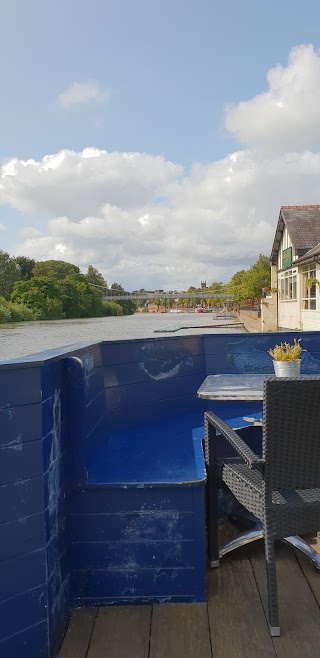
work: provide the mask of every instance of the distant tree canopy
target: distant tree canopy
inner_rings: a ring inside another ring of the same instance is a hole
[[[56,260],[47,260],[49,261],[36,262],[33,268],[33,277],[47,277],[59,280],[63,279],[67,276],[75,274],[80,274],[80,270],[78,266],[72,264],[64,261]]]
[[[230,295],[230,300],[238,307],[247,300],[262,297],[262,288],[270,288],[270,262],[268,257],[260,254],[256,262],[247,270],[241,270],[235,273],[227,284],[220,282],[214,282],[205,288],[190,286],[185,292],[192,293],[192,298],[178,298],[178,302],[179,306],[187,306],[199,304],[203,306],[220,306],[227,301],[226,295]],[[200,292],[206,295],[200,296]]]
[[[136,306],[135,302],[131,300],[127,299],[129,300],[120,300],[116,302],[121,306],[121,307],[123,311],[123,314],[127,315],[132,314],[134,313]],[[123,292],[124,293],[126,292],[121,284],[114,282],[111,286],[111,290],[118,291],[119,293]]]
[[[20,270],[20,279],[24,280],[28,280],[32,277],[33,273],[33,269],[35,265],[35,260],[24,256],[19,256],[15,258],[15,259],[19,266]]]
[[[2,277],[3,288],[2,295],[5,299],[11,294],[11,299],[14,304],[31,310],[33,314],[33,319],[49,319],[94,317],[110,315],[120,315],[134,312],[135,306],[130,300],[119,303],[103,299],[104,291],[98,286],[102,285],[107,287],[105,280],[95,267],[89,266],[87,274],[81,274],[78,267],[70,263],[52,260],[34,263],[31,259],[19,258],[19,262],[6,254],[2,259],[5,266],[6,276]],[[124,290],[120,284],[115,284],[119,290]],[[8,309],[4,309],[2,314],[9,313]],[[25,310],[24,315],[30,317]],[[93,285],[89,285],[94,282],[100,282]],[[8,284],[5,289],[4,283]],[[12,308],[9,314],[12,315]]]
[[[9,299],[13,289],[14,284],[20,277],[20,269],[18,264],[15,258],[10,256],[7,252],[0,251],[0,295],[7,300]]]
[[[103,310],[101,304],[101,294],[87,282],[85,275],[79,274],[73,274],[65,277],[61,280],[47,276],[35,276],[27,281],[19,281],[14,284],[13,292],[11,297],[13,302],[24,304],[25,306],[33,308],[38,319],[81,318],[79,317],[95,317],[103,315]]]
[[[107,283],[104,278],[102,274],[95,268],[91,265],[89,265],[88,270],[86,276],[88,282],[93,285],[100,287],[101,291],[102,296],[103,295],[105,294],[105,290],[103,290],[103,288],[107,289]]]
[[[241,270],[235,273],[227,286],[228,290],[232,295],[238,306],[239,305],[249,299],[261,298],[262,294],[262,288],[270,288],[270,262],[268,257],[260,254],[255,264],[251,266],[248,270]]]

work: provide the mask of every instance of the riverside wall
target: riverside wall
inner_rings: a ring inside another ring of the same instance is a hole
[[[253,310],[241,310],[237,313],[239,321],[243,323],[245,329],[249,332],[262,332],[262,323],[259,311]]]

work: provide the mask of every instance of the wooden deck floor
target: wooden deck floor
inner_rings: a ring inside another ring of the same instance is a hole
[[[266,619],[266,583],[263,545],[260,541],[223,559],[219,569],[209,571],[207,581],[207,604],[170,604],[79,609],[74,613],[59,654],[59,658],[273,658],[314,658],[320,654],[320,573],[301,556],[283,543],[279,543],[277,553],[277,566],[280,612],[281,637],[272,639],[269,634]]]

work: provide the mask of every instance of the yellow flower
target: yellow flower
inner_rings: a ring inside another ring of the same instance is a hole
[[[294,339],[294,343],[292,344],[285,342],[275,346],[273,349],[268,350],[269,355],[276,361],[293,361],[298,360],[300,356],[302,351],[307,351],[302,349],[300,343],[301,339]]]

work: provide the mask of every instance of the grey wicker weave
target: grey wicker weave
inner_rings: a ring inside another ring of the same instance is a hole
[[[208,476],[208,535],[210,564],[215,566],[219,564],[217,493],[222,481],[231,491],[237,500],[262,523],[264,538],[268,588],[268,606],[270,635],[280,635],[275,558],[275,540],[287,537],[316,531],[320,529],[320,377],[305,376],[295,379],[268,377],[264,382],[262,442],[262,458],[258,457],[246,444],[237,433],[213,413],[205,412],[205,454]],[[215,454],[215,433],[220,432],[236,451],[238,457],[217,461]]]

